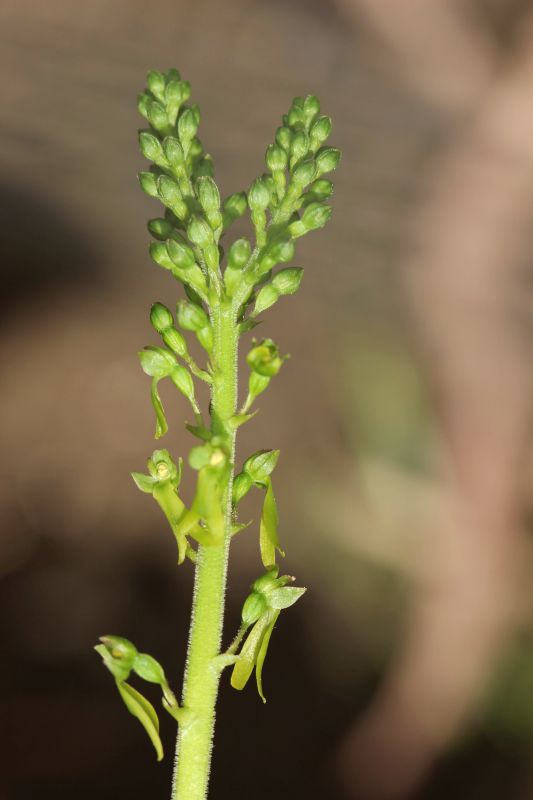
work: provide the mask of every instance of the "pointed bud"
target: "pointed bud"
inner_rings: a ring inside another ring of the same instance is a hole
[[[262,287],[257,296],[254,307],[253,314],[254,317],[266,310],[276,303],[280,296],[280,292],[271,284],[267,284],[266,286]]]
[[[303,105],[303,110],[306,121],[308,125],[320,112],[320,103],[317,97],[313,95],[308,95],[305,99]]]
[[[197,180],[196,187],[197,195],[200,203],[204,211],[207,213],[214,211],[218,211],[220,207],[220,195],[219,190],[214,180],[209,177],[202,177]]]
[[[166,243],[160,242],[151,242],[149,246],[149,253],[154,262],[165,269],[172,270],[174,266],[174,264],[169,255]]]
[[[275,139],[277,144],[281,147],[286,151],[289,151],[291,146],[292,136],[293,135],[291,131],[288,127],[281,127],[277,129]]]
[[[164,108],[160,103],[153,102],[149,105],[148,112],[148,119],[153,128],[160,132],[165,132],[169,129],[170,125],[168,117]]]
[[[330,217],[332,212],[331,206],[319,203],[312,203],[306,207],[302,216],[301,222],[307,230],[313,230],[321,228],[326,224]]]
[[[247,208],[247,203],[246,194],[243,192],[239,192],[231,195],[224,201],[223,208],[224,224],[226,228],[236,219],[242,216],[245,212]]]
[[[177,126],[179,139],[184,147],[187,147],[192,140],[196,135],[199,123],[198,115],[193,108],[188,108],[179,117]]]
[[[270,144],[267,148],[265,159],[267,167],[271,172],[283,171],[287,168],[288,162],[288,157],[286,151],[279,145]]]
[[[147,85],[149,89],[156,98],[164,103],[165,95],[165,77],[162,72],[155,70],[151,70],[147,75]]]
[[[265,181],[261,178],[257,178],[252,184],[248,193],[248,203],[252,211],[264,211],[269,205],[271,194]]]
[[[253,484],[251,477],[246,472],[242,472],[236,475],[233,483],[232,496],[232,501],[235,507],[248,492],[251,488]]]
[[[153,328],[160,334],[166,330],[173,327],[174,321],[172,314],[167,307],[160,303],[154,303],[151,308],[150,317],[150,321]]]
[[[187,368],[177,363],[170,374],[171,379],[175,385],[184,395],[189,401],[196,412],[197,408],[195,398],[194,385],[192,377]]]
[[[174,180],[166,175],[161,175],[158,179],[157,184],[159,197],[164,204],[174,212],[179,219],[183,219],[187,216],[188,210],[178,185]]]
[[[161,218],[150,219],[148,223],[148,229],[151,234],[160,241],[164,241],[176,234],[175,230],[171,223],[167,219]]]
[[[139,135],[139,143],[142,154],[149,160],[160,166],[169,166],[163,150],[162,144],[156,136],[146,131],[141,131]]]
[[[152,102],[153,102],[149,95],[145,92],[139,94],[137,100],[137,107],[140,114],[147,120],[149,119],[149,108]]]
[[[310,130],[310,137],[315,150],[325,141],[326,141],[330,134],[332,129],[332,122],[330,117],[322,116],[317,119],[313,124]]]
[[[191,219],[187,228],[187,234],[191,242],[203,249],[213,243],[213,233],[211,228],[207,222],[202,218],[195,215]]]
[[[161,665],[150,655],[143,653],[138,653],[133,663],[133,671],[142,679],[148,682],[161,685],[166,683],[166,679],[164,671]]]
[[[259,618],[267,609],[267,602],[265,596],[262,594],[254,591],[245,599],[241,613],[241,617],[244,624],[251,625],[256,622]]]
[[[155,198],[159,197],[157,186],[157,178],[155,174],[150,172],[144,171],[139,173],[138,177],[139,181],[142,191],[151,197]]]
[[[312,182],[315,177],[316,169],[316,165],[314,160],[310,159],[311,160],[304,161],[298,164],[294,169],[292,177],[294,184],[302,188]]]
[[[291,165],[295,164],[307,155],[309,148],[309,138],[305,131],[302,130],[297,132],[294,136],[291,143]]]
[[[280,452],[279,450],[262,450],[255,453],[244,462],[243,469],[251,478],[254,483],[264,485],[267,479],[273,471],[277,463]]]
[[[232,244],[228,253],[228,266],[233,269],[241,269],[246,265],[250,258],[251,254],[251,246],[248,240],[244,239],[239,239]]]
[[[205,311],[198,305],[182,300],[177,304],[177,318],[179,326],[183,329],[196,332],[210,325],[209,319]]]
[[[308,193],[312,199],[311,201],[318,201],[318,202],[326,200],[333,194],[334,187],[332,182],[326,179],[317,179],[308,188]]]
[[[182,147],[178,139],[173,136],[167,136],[164,140],[163,145],[165,154],[169,164],[176,170],[178,170],[184,166],[185,162],[185,158]]]
[[[294,267],[281,270],[274,276],[271,286],[278,291],[280,295],[292,295],[299,289],[303,276],[303,269],[301,268]]]
[[[166,241],[166,248],[172,264],[174,264],[182,270],[187,270],[192,268],[196,264],[194,253],[190,247],[177,242],[173,238]]]
[[[325,147],[318,151],[316,158],[316,172],[318,177],[327,172],[333,171],[337,166],[340,160],[341,154],[340,149],[329,147]]]

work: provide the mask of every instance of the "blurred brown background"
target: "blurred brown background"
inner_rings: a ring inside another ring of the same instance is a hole
[[[2,280],[0,427],[3,445],[1,492],[0,800],[168,797],[173,745],[172,721],[162,720],[167,759],[158,766],[138,724],[125,711],[91,646],[104,631],[123,634],[160,659],[177,683],[183,667],[192,584],[191,568],[175,569],[175,546],[155,505],[135,489],[128,472],[141,469],[154,444],[148,383],[137,364],[136,351],[154,340],[147,317],[151,301],[175,302],[177,286],[148,260],[145,220],[159,212],[137,188],[136,97],[148,69],[176,66],[190,82],[203,113],[201,138],[215,159],[217,180],[226,194],[246,187],[263,168],[263,153],[294,94],[316,93],[335,122],[332,140],[345,154],[335,179],[334,216],[326,231],[302,239],[295,263],[307,268],[301,293],[271,309],[263,330],[294,356],[260,402],[261,414],[240,436],[239,459],[262,446],[282,448],[276,475],[287,567],[310,592],[278,623],[265,669],[266,707],[251,689],[236,695],[223,680],[214,757],[212,797],[332,797],[338,800],[533,799],[533,615],[530,483],[533,140],[533,5],[525,0],[217,0],[49,2],[4,0],[0,9]],[[227,639],[232,635],[247,586],[258,572],[257,538],[253,528],[236,540],[231,563]],[[192,442],[180,425],[188,410],[172,393],[171,430],[162,444],[185,456]],[[253,499],[245,510],[258,517]]]

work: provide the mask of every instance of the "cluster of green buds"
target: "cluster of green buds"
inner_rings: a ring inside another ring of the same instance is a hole
[[[139,132],[140,150],[151,165],[138,176],[142,191],[162,204],[164,210],[148,222],[150,258],[182,284],[185,294],[173,311],[158,301],[151,306],[150,323],[160,340],[139,352],[141,367],[151,379],[151,399],[156,418],[156,440],[168,432],[168,424],[157,385],[167,377],[191,406],[195,422],[185,426],[201,442],[190,450],[188,464],[197,474],[194,496],[188,505],[180,495],[182,458],[175,463],[167,450],[156,450],[148,460],[148,473],[131,473],[140,490],[153,496],[166,518],[177,541],[179,565],[188,558],[201,568],[203,548],[227,547],[232,534],[248,526],[238,522],[238,504],[253,486],[265,492],[259,527],[259,551],[266,573],[254,583],[244,604],[240,631],[230,648],[217,656],[219,667],[234,664],[231,685],[241,690],[255,667],[259,693],[264,700],[261,675],[269,640],[280,611],[292,605],[306,590],[286,585],[294,579],[278,575],[277,557],[283,556],[278,535],[278,512],[271,478],[278,459],[279,450],[260,450],[245,460],[240,472],[234,476],[235,430],[258,413],[251,409],[287,360],[271,337],[253,341],[246,358],[249,375],[246,397],[240,406],[236,404],[237,343],[281,297],[295,294],[302,283],[303,268],[288,265],[295,257],[295,241],[307,233],[323,227],[330,217],[333,184],[324,176],[336,168],[341,152],[326,144],[332,128],[331,119],[322,114],[316,96],[296,97],[265,153],[266,171],[254,180],[248,190],[222,197],[214,178],[213,162],[198,136],[200,113],[198,106],[190,101],[191,87],[174,68],[166,72],[150,71],[146,90],[138,97],[138,109],[149,126]],[[125,704],[144,724],[159,753],[157,719],[152,707],[125,681],[131,673],[162,686],[164,706],[182,725],[187,709],[178,707],[159,664],[119,637],[104,637],[97,649],[116,680]],[[233,223],[249,211],[252,234],[227,244],[223,241]],[[210,386],[209,424],[204,421],[197,398],[196,379]],[[195,362],[186,335],[193,334],[206,356],[203,366]]]

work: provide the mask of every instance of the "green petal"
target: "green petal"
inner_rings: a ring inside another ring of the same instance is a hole
[[[262,562],[266,568],[276,563],[276,548],[284,557],[285,553],[281,550],[278,535],[278,517],[276,501],[273,491],[271,478],[267,478],[266,482],[267,488],[262,513],[260,525],[260,547]]]
[[[268,648],[271,635],[280,612],[278,611],[274,613],[272,620],[265,631],[260,647],[257,658],[256,669],[256,676],[257,688],[260,696],[264,703],[266,703],[266,698],[264,695],[262,685],[262,671]]]
[[[156,416],[156,427],[155,438],[158,439],[166,433],[168,429],[168,426],[163,406],[157,389],[157,385],[159,380],[158,378],[153,378],[151,384],[151,400]]]
[[[136,690],[126,682],[117,680],[116,683],[121,696],[130,713],[138,719],[147,733],[156,751],[158,761],[161,761],[163,757],[163,749],[159,734],[159,721],[155,710],[149,701]]]

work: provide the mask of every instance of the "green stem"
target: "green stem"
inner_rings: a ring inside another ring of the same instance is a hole
[[[176,760],[173,783],[172,800],[205,800],[207,795],[215,717],[215,707],[220,677],[220,672],[213,660],[219,655],[222,633],[227,565],[232,526],[231,503],[233,465],[228,482],[224,489],[225,529],[224,541],[220,546],[198,547],[193,604],[182,704],[190,714],[190,723],[179,728],[176,752]],[[237,395],[237,359],[238,327],[236,323],[236,309],[222,302],[211,311],[214,339],[213,359],[215,370],[213,377],[211,400],[212,433],[220,436],[231,454],[232,466],[234,461],[235,433],[229,421],[236,411]]]

